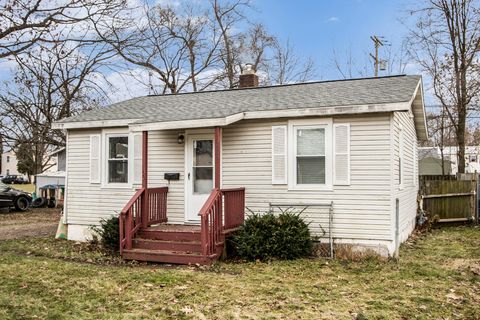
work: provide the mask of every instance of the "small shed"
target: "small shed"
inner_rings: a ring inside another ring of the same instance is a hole
[[[451,175],[452,171],[452,162],[448,160],[443,160],[444,171],[442,174],[442,159],[435,157],[427,157],[419,160],[419,175]]]
[[[58,171],[56,172],[45,172],[41,174],[36,175],[36,186],[35,191],[37,195],[40,195],[40,188],[41,188],[47,185],[65,185],[65,175],[66,177],[65,171]]]

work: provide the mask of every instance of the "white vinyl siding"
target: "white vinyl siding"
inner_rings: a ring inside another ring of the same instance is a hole
[[[416,175],[417,160],[418,158],[416,145],[417,137],[413,119],[410,112],[395,112],[392,118],[393,150],[393,154],[395,158],[393,162],[394,166],[392,174],[394,178],[394,187],[392,191],[392,204],[393,216],[395,216],[395,199],[399,198],[400,221],[399,230],[401,242],[405,241],[410,233],[415,228],[415,219],[417,211],[417,201],[418,185],[415,181],[419,178]],[[398,178],[401,172],[402,181],[401,188],[398,184]],[[403,155],[401,163],[397,160],[399,155]],[[394,234],[396,226],[393,223],[392,234]],[[414,143],[414,148],[407,147]]]
[[[393,224],[395,211],[395,197],[400,199],[402,242],[414,225],[416,209],[416,192],[418,187],[413,187],[415,148],[409,147],[416,136],[413,120],[405,112],[379,114],[335,116],[332,120],[330,137],[332,161],[335,155],[333,128],[349,126],[349,184],[333,184],[330,190],[290,190],[287,184],[272,184],[274,147],[272,127],[289,125],[288,119],[245,120],[223,128],[222,147],[222,188],[246,187],[246,206],[256,212],[269,210],[269,203],[334,203],[333,235],[337,242],[341,240],[390,246],[394,240]],[[84,174],[90,170],[90,135],[101,135],[101,130],[70,130],[67,151],[68,167],[67,192],[68,224],[97,224],[100,219],[119,213],[135,192],[133,187],[119,189],[104,188],[99,184],[91,184]],[[185,145],[177,143],[179,130],[149,131],[148,158],[148,169],[149,187],[168,186],[168,219],[170,223],[184,223],[184,153]],[[403,125],[405,142],[404,159],[404,190],[398,190],[399,124]],[[314,235],[321,235],[325,222],[314,212],[305,217]],[[180,172],[180,180],[168,182],[163,178],[166,172]],[[308,119],[312,121],[324,121],[326,118]]]
[[[101,156],[100,158],[101,152],[101,134],[96,134],[94,135],[90,135],[89,145],[90,155],[89,167],[90,177],[90,183],[101,183]]]
[[[272,126],[272,184],[287,184],[287,126],[283,125],[281,126]]]
[[[335,124],[334,127],[334,185],[350,185],[350,124]]]
[[[399,140],[398,157],[398,184],[400,189],[404,188],[403,187],[404,181],[404,143],[404,138],[403,127],[404,126],[400,125],[398,131]]]
[[[350,185],[333,186],[332,190],[289,190],[287,185],[271,185],[272,159],[272,126],[286,125],[289,121],[272,119],[261,121],[248,120],[223,128],[222,176],[223,188],[246,187],[246,206],[256,212],[269,210],[269,203],[323,203],[334,202],[334,227],[333,234],[335,238],[352,239],[359,239],[365,242],[372,240],[389,242],[393,240],[391,235],[390,176],[390,114],[384,114],[359,116],[345,116],[333,118],[333,124],[350,124],[350,138],[351,142],[350,153]],[[320,235],[323,222],[318,215],[313,214],[306,217],[314,234]]]
[[[134,133],[133,135],[132,133],[133,139],[133,183],[137,185],[138,185],[142,183],[142,133]]]
[[[118,214],[135,193],[135,188],[130,185],[120,188],[114,188],[97,184],[91,184],[88,178],[85,178],[85,173],[90,171],[89,153],[90,143],[90,135],[101,136],[101,130],[70,130],[67,151],[68,167],[67,177],[68,209],[67,224],[87,225],[98,224],[100,220]],[[169,186],[169,191],[167,200],[168,206],[168,218],[170,223],[184,223],[184,193],[183,189],[184,167],[184,145],[177,142],[178,130],[170,131],[149,131],[149,146],[148,151],[149,155],[148,170],[149,187]],[[180,172],[180,180],[169,182],[163,179],[166,172]]]

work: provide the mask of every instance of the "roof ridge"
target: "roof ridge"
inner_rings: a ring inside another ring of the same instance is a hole
[[[173,96],[186,95],[206,93],[221,92],[231,92],[249,90],[254,90],[283,87],[296,86],[316,84],[326,83],[345,82],[351,81],[372,80],[377,80],[389,78],[410,77],[422,77],[419,75],[414,75],[400,74],[398,75],[393,75],[374,77],[362,77],[358,78],[338,79],[322,80],[306,82],[293,83],[262,86],[241,88],[208,90],[192,92],[181,92],[173,94],[172,93],[164,94],[152,94],[141,96],[136,97],[132,99],[151,97],[162,97]]]

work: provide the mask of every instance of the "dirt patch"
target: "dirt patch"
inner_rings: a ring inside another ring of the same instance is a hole
[[[54,236],[58,225],[61,209],[56,209],[40,208],[38,209],[31,209],[26,212],[22,212],[0,213],[0,240],[20,239],[30,237],[37,237]]]

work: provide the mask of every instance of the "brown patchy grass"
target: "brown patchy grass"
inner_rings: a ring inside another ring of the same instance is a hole
[[[220,263],[208,268],[182,266],[178,267],[148,264],[114,263],[119,259],[109,257],[85,244],[44,239],[29,239],[0,242],[0,318],[5,319],[256,319],[352,319],[356,318],[376,319],[480,319],[480,276],[476,269],[480,264],[480,227],[452,227],[435,230],[403,245],[400,260],[381,261],[372,257],[357,261],[309,259],[263,263]]]
[[[29,237],[37,237],[54,236],[59,222],[61,209],[39,208],[32,208],[25,212],[12,211],[9,213],[0,213],[0,240],[17,239]]]

